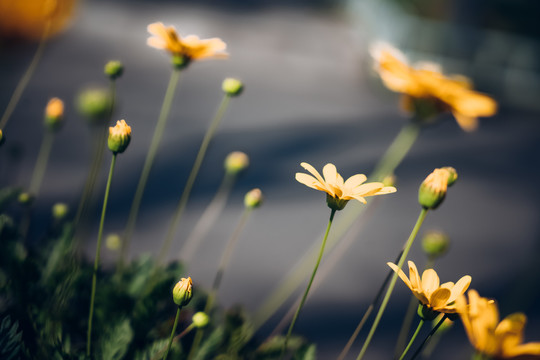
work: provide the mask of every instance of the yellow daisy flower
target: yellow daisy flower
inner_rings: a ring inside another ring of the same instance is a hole
[[[338,210],[343,209],[349,200],[355,199],[365,204],[366,202],[365,197],[370,196],[381,195],[396,192],[396,188],[392,186],[384,186],[382,182],[364,183],[368,178],[362,174],[356,174],[344,181],[343,177],[338,173],[335,165],[330,163],[325,165],[323,169],[324,179],[314,167],[302,161],[301,166],[314,176],[303,173],[296,173],[295,177],[297,181],[305,185],[314,189],[326,192],[328,205],[333,209]]]
[[[180,37],[173,26],[165,26],[160,22],[150,24],[147,28],[149,33],[154,36],[148,38],[147,43],[149,46],[167,51],[174,55],[185,57],[190,60],[198,60],[210,58],[226,58],[229,56],[225,51],[227,44],[218,38],[202,39],[195,35],[189,35],[184,38]]]
[[[474,348],[483,354],[499,359],[540,359],[540,342],[532,342],[523,344],[523,334],[526,321],[526,316],[521,313],[512,314],[508,316],[503,320],[499,322],[499,314],[497,306],[494,300],[481,297],[475,290],[468,290],[468,303],[465,295],[459,297],[456,301],[456,305],[460,316],[470,341]]]
[[[437,112],[450,111],[461,128],[467,131],[475,130],[478,126],[477,117],[493,116],[497,110],[497,103],[491,97],[472,90],[471,82],[466,77],[458,75],[446,76],[442,73],[438,65],[425,63],[414,67],[409,66],[404,56],[398,51],[387,45],[379,45],[374,48],[372,52],[376,62],[375,68],[388,89],[405,94],[405,102],[407,110],[411,110],[411,106],[414,99],[427,99],[435,108]]]
[[[471,280],[471,276],[467,275],[462,277],[457,283],[447,282],[441,285],[437,273],[432,269],[428,269],[424,271],[421,278],[414,262],[408,260],[409,272],[409,279],[405,273],[394,264],[389,262],[387,263],[399,276],[410,289],[418,300],[423,304],[435,311],[445,313],[456,313],[457,311],[455,303],[456,299],[463,294],[469,287]]]

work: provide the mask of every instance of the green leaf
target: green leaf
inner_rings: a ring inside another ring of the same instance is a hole
[[[12,323],[10,318],[11,317],[7,316],[2,319],[0,326],[0,359],[11,360],[19,359],[23,348],[22,336],[22,332],[18,332],[18,322]]]
[[[133,338],[133,333],[128,318],[120,321],[107,331],[101,339],[99,348],[101,348],[99,352],[101,355],[100,359],[105,360],[119,360],[124,357]]]
[[[316,348],[315,344],[305,344],[298,349],[294,355],[293,359],[296,360],[315,360],[316,358]]]

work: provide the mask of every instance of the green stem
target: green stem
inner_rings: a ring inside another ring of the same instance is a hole
[[[50,21],[47,21],[47,24],[45,25],[45,29],[39,43],[35,53],[28,67],[17,85],[0,120],[0,129],[4,128],[17,105],[41,58],[47,42],[47,37],[49,33],[50,25]]]
[[[173,327],[168,344],[166,351],[163,357],[163,360],[166,360],[171,347],[178,323],[181,307],[179,306],[177,310],[175,319]]]
[[[362,348],[356,360],[361,360],[366,352],[368,347],[375,332],[389,300],[392,292],[396,283],[398,277],[398,273],[396,271],[393,276],[389,286],[386,292],[385,296],[370,330]],[[421,226],[427,214],[428,210],[423,207],[414,227],[407,241],[405,248],[397,266],[401,269],[407,257],[408,253]]]
[[[206,303],[203,311],[205,314],[209,314],[215,301],[216,296],[222,280],[224,272],[230,260],[231,255],[236,243],[240,236],[241,231],[243,230],[251,213],[252,208],[246,207],[239,222],[228,243],[222,256],[218,270],[215,275],[212,288],[206,300]],[[193,357],[200,344],[204,332],[204,328],[198,328],[195,335],[188,357],[189,360]]]
[[[151,169],[165,128],[177,85],[180,77],[181,71],[175,68],[171,75],[168,86],[166,91],[158,120],[144,164],[142,171],[131,206],[123,238],[121,251],[119,259],[119,268],[121,268],[126,259],[137,218],[142,198]]]
[[[215,133],[219,124],[225,113],[230,99],[229,95],[225,94],[219,107],[204,137],[195,160],[177,207],[170,224],[168,230],[157,259],[158,264],[162,263],[165,259],[174,238],[175,233],[184,210],[187,203],[193,186],[206,153],[209,144]]]
[[[444,315],[441,319],[436,325],[430,332],[416,351],[411,359],[412,360],[414,360],[421,352],[424,347],[435,333],[448,317],[448,314],[444,314]]]
[[[332,208],[330,217],[322,243],[320,249],[318,258],[314,268],[310,279],[301,301],[298,307],[291,323],[288,330],[283,346],[281,353],[281,359],[285,354],[289,339],[291,335],[295,324],[301,310],[307,298],[310,289],[314,279],[322,257],[330,230],[336,210]]]
[[[254,316],[254,327],[259,328],[268,320],[301,284],[305,279],[311,267],[311,265],[316,258],[318,249],[315,242],[306,252],[295,268],[287,274],[282,283],[272,293],[256,312]],[[375,168],[374,172],[369,177],[370,181],[379,181],[388,175],[392,174],[411,148],[418,136],[420,129],[416,122],[412,121],[403,127]],[[329,252],[347,232],[365,210],[371,206],[372,201],[366,205],[356,204],[351,202],[347,205],[349,210],[343,214],[336,223],[332,235],[328,238],[327,248]]]
[[[399,359],[400,360],[404,359],[405,356],[409,350],[417,336],[424,323],[424,319],[420,319],[420,321],[417,327],[417,328],[408,344],[405,349],[401,355]]]
[[[115,165],[116,161],[116,155],[117,154],[113,153],[110,169],[105,192],[100,223],[99,227],[97,244],[92,280],[92,286],[90,304],[89,316],[88,320],[87,339],[87,356],[90,356],[91,350],[91,341],[92,327],[94,308],[95,297],[97,280],[97,272],[99,267],[100,253],[101,246],[103,234],[103,228],[107,205],[110,188]]]
[[[54,138],[54,132],[47,130],[44,135],[44,137],[40,148],[39,153],[31,180],[29,188],[29,192],[35,197],[38,195],[48,162]]]

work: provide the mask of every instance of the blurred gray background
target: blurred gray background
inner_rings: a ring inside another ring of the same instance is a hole
[[[170,73],[168,54],[146,46],[147,24],[158,21],[175,26],[181,35],[196,34],[204,38],[219,36],[227,43],[230,59],[194,63],[183,74],[164,137],[144,196],[131,254],[157,253],[207,126],[221,99],[221,80],[230,75],[245,82],[245,94],[233,100],[205,159],[170,255],[172,260],[220,184],[224,156],[237,149],[250,155],[251,166],[236,185],[226,209],[190,263],[188,272],[197,286],[209,289],[224,247],[243,211],[243,195],[253,187],[261,187],[267,201],[252,214],[225,274],[218,300],[223,307],[241,303],[253,313],[313,243],[318,245],[329,215],[324,195],[294,181],[303,160],[319,168],[331,161],[345,178],[357,173],[369,173],[407,120],[398,107],[398,95],[386,91],[373,71],[367,50],[372,42],[384,39],[399,48],[413,61],[424,60],[440,62],[447,73],[460,73],[473,78],[477,89],[495,97],[501,106],[496,117],[482,119],[477,133],[464,133],[449,114],[425,129],[396,173],[398,193],[383,197],[344,256],[331,271],[322,286],[311,294],[294,331],[317,343],[318,359],[334,359],[349,338],[388,270],[385,262],[393,260],[412,229],[420,209],[416,202],[418,185],[433,168],[450,165],[459,171],[459,179],[440,208],[429,214],[422,230],[443,229],[452,239],[451,251],[435,265],[442,281],[454,281],[467,273],[473,277],[472,289],[498,300],[503,315],[520,310],[530,316],[525,339],[540,341],[539,262],[540,104],[540,30],[533,24],[540,5],[529,1],[381,1],[317,2],[304,1],[81,1],[71,27],[51,41],[5,132],[8,140],[0,154],[0,185],[28,185],[42,137],[42,114],[49,97],[58,96],[66,101],[66,123],[56,140],[34,215],[35,223],[46,225],[52,204],[63,200],[75,210],[91,159],[88,127],[74,109],[75,93],[85,85],[108,85],[101,71],[107,60],[120,59],[125,65],[125,74],[118,82],[118,106],[114,118],[127,120],[134,133],[129,149],[119,157],[112,186],[105,232],[121,232],[152,135]],[[2,111],[35,50],[36,44],[8,39],[0,46],[0,107]],[[400,281],[368,354],[367,359],[389,359],[410,292]],[[434,359],[466,359],[472,351],[459,321],[440,344]],[[93,254],[104,185],[110,157],[106,153],[85,248],[88,254]],[[261,340],[269,334],[292,302],[293,298],[257,333]],[[421,267],[425,260],[418,241],[409,257]],[[367,333],[366,328],[349,355],[355,358]],[[45,230],[36,225],[31,234],[37,242]],[[105,250],[104,260],[112,265],[116,255]]]

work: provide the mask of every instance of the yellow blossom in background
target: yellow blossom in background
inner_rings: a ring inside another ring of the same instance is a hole
[[[437,273],[432,269],[428,269],[424,271],[421,278],[415,264],[411,261],[408,261],[409,271],[409,279],[402,270],[392,263],[387,263],[399,276],[409,288],[420,302],[435,311],[446,313],[453,313],[457,312],[455,301],[460,296],[467,290],[472,280],[469,275],[463,276],[457,283],[447,282],[441,285]]]
[[[343,177],[338,173],[335,165],[330,163],[325,165],[323,169],[324,179],[314,167],[302,161],[301,166],[314,176],[303,173],[296,173],[295,177],[297,181],[305,185],[314,189],[326,192],[328,205],[332,208],[338,210],[342,210],[349,200],[355,199],[365,204],[366,202],[365,197],[392,193],[396,191],[396,188],[392,186],[384,186],[382,182],[365,183],[367,177],[362,174],[356,174],[344,181]]]
[[[50,99],[46,106],[45,115],[47,117],[55,118],[59,118],[63,116],[64,110],[64,104],[62,100],[58,98],[54,97],[55,98]]]
[[[474,348],[481,353],[497,359],[540,359],[540,342],[532,342],[523,344],[523,334],[526,321],[526,316],[521,313],[511,314],[499,323],[499,312],[495,301],[482,297],[474,290],[468,290],[468,303],[465,295],[459,297],[456,301],[456,306],[470,341]]]
[[[66,28],[74,14],[77,2],[77,0],[0,0],[0,37],[19,37],[29,39],[38,39],[42,37],[47,30],[47,36],[55,35]]]
[[[438,112],[450,111],[461,128],[467,131],[475,130],[478,126],[477,117],[493,116],[497,110],[497,103],[491,97],[472,90],[471,82],[466,77],[458,75],[450,76],[444,76],[438,65],[425,63],[415,67],[409,66],[404,56],[397,50],[387,45],[378,45],[373,48],[372,54],[376,60],[375,68],[387,88],[395,92],[404,93],[406,106],[410,111],[411,103],[415,99],[429,100],[435,108],[434,115]]]
[[[167,51],[174,55],[184,57],[190,60],[200,60],[210,58],[226,58],[229,56],[225,51],[227,44],[218,38],[202,39],[195,35],[189,35],[184,38],[180,37],[173,26],[165,26],[160,22],[149,24],[147,29],[153,36],[147,39],[147,43],[149,46]]]

